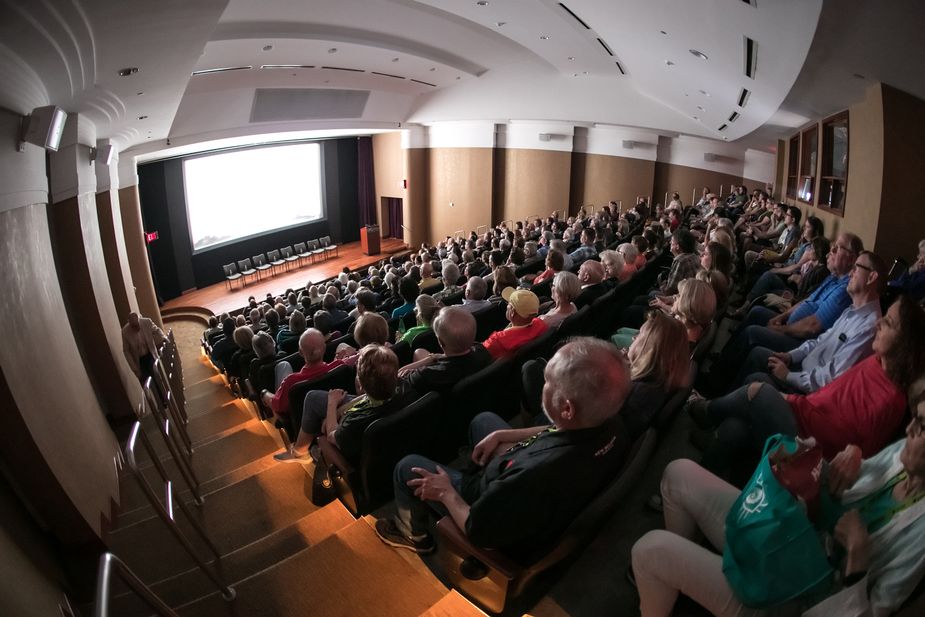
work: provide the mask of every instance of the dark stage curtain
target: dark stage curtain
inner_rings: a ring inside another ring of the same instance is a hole
[[[376,207],[377,209],[373,162],[372,137],[366,136],[357,139],[358,155],[357,163],[358,171],[358,200],[359,219],[361,225],[371,225],[377,223]]]
[[[403,221],[403,208],[402,199],[398,198],[385,198],[387,207],[389,226],[389,237],[403,239],[403,231],[402,227]]]

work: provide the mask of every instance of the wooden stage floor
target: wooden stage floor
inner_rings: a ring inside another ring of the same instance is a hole
[[[227,284],[223,281],[214,285],[188,292],[179,297],[168,301],[161,307],[162,311],[192,308],[206,309],[217,315],[225,311],[234,311],[247,305],[247,298],[253,295],[259,300],[265,298],[266,293],[281,294],[288,288],[297,289],[316,282],[326,280],[338,274],[345,267],[355,270],[380,261],[409,248],[401,239],[385,238],[381,240],[381,254],[369,256],[363,253],[359,241],[338,246],[338,257],[314,264],[295,267],[289,272],[284,272],[271,276],[265,276],[259,281],[251,280],[245,288],[239,280],[233,283],[233,290],[229,291]]]

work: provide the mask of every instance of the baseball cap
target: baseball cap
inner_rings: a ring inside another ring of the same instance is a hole
[[[509,303],[520,316],[524,318],[536,316],[539,310],[539,299],[533,292],[528,290],[516,289],[512,287],[507,287],[502,292],[502,298]]]

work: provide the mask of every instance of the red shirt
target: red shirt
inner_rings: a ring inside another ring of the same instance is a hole
[[[636,268],[635,263],[625,263],[623,268],[618,278],[619,282],[625,282],[631,278],[636,272]]]
[[[865,459],[878,452],[894,438],[898,429],[904,420],[907,404],[905,394],[888,378],[881,365],[879,357],[872,355],[858,363],[829,384],[809,395],[787,395],[786,399],[793,409],[802,436],[814,436],[822,448],[826,458],[830,459],[850,443],[861,447]]]
[[[540,283],[549,278],[553,277],[557,272],[551,269],[552,268],[548,268],[537,276],[532,282],[533,285]]]
[[[330,363],[322,363],[310,366],[306,365],[298,373],[292,373],[284,378],[270,402],[271,409],[278,414],[289,414],[289,391],[297,383],[321,377],[331,370],[343,364],[340,360],[335,360]]]
[[[521,327],[510,326],[504,330],[496,331],[490,335],[483,345],[489,353],[495,360],[511,356],[519,348],[548,329],[546,322],[538,317],[532,320],[528,325]]]
[[[641,269],[646,265],[647,261],[646,255],[643,253],[639,253],[635,261],[635,268],[637,271]]]

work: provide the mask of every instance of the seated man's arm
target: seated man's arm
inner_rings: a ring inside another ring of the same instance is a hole
[[[779,326],[778,330],[783,333],[792,336],[805,339],[817,336],[823,329],[823,325],[816,315],[812,314],[792,324]]]
[[[478,465],[483,466],[497,454],[515,444],[530,438],[547,429],[547,426],[535,426],[516,429],[503,429],[494,431],[481,440],[473,449],[471,459]]]
[[[462,530],[466,530],[470,512],[470,507],[452,485],[450,477],[442,467],[438,466],[435,474],[421,468],[414,467],[411,471],[419,476],[408,481],[408,486],[414,489],[415,496],[422,500],[439,502],[447,509],[448,513],[456,525]]]

